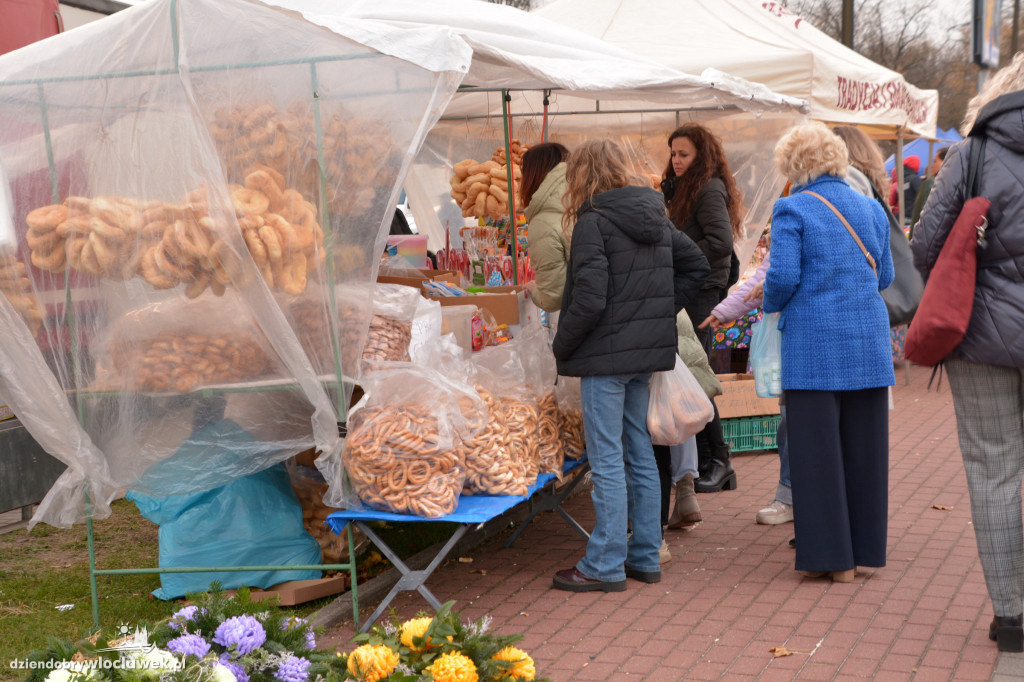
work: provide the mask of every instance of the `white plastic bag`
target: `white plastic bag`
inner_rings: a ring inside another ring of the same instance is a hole
[[[778,397],[782,394],[781,377],[781,333],[778,328],[779,313],[765,313],[760,322],[754,324],[751,333],[751,346],[750,359],[755,380],[755,389],[757,396],[764,398]]]
[[[648,427],[653,445],[680,445],[703,429],[714,418],[714,410],[711,402],[687,366],[677,353],[674,370],[653,373],[650,385],[650,397],[648,413]]]

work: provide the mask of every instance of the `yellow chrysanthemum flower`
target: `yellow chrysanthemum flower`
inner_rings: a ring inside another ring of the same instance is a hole
[[[440,655],[427,669],[431,674],[435,682],[478,682],[478,676],[475,665],[471,659],[459,652],[450,652]]]
[[[524,651],[512,646],[507,646],[493,656],[493,660],[506,661],[514,663],[514,667],[504,670],[500,679],[505,680],[533,680],[536,674],[535,663],[533,659]]]
[[[349,656],[347,663],[348,672],[359,680],[366,682],[377,682],[387,677],[393,672],[399,661],[399,654],[385,645],[375,645],[365,644],[354,650]]]
[[[433,619],[430,617],[422,617],[407,621],[401,625],[400,630],[401,635],[400,639],[402,644],[412,650],[417,651],[421,649],[413,644],[413,637],[423,638]],[[431,645],[428,640],[423,648],[427,648]]]

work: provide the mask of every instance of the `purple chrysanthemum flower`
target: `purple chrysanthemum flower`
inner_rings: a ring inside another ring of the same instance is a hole
[[[252,616],[245,615],[228,618],[217,627],[213,641],[225,647],[234,646],[238,654],[243,655],[250,653],[261,646],[266,640],[266,633],[262,625]]]
[[[245,671],[244,665],[238,663],[232,662],[229,655],[225,653],[219,659],[220,664],[228,668],[236,677],[236,682],[249,682],[249,678]]]
[[[274,674],[274,677],[282,682],[307,682],[308,678],[308,669],[312,663],[308,659],[301,657],[292,657],[282,662],[278,669]]]
[[[193,655],[201,659],[210,649],[210,645],[204,638],[199,635],[193,634],[187,634],[171,640],[167,643],[167,648],[174,653],[185,655]]]
[[[316,649],[316,644],[315,633],[312,629],[308,629],[305,634],[305,642],[307,650],[312,650]]]
[[[295,616],[290,616],[281,619],[278,627],[282,630],[288,630],[294,627],[298,627],[306,623],[306,620]]]
[[[180,626],[179,623],[187,621],[191,621],[199,609],[194,605],[190,605],[185,607],[184,607],[172,615],[171,619],[168,624],[173,630],[178,630]],[[205,614],[205,608],[201,612]]]

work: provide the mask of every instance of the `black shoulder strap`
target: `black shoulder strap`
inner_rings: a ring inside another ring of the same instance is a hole
[[[972,139],[971,146],[968,172],[967,191],[968,189],[967,199],[980,195],[981,166],[984,156],[984,152],[987,136],[981,135]]]

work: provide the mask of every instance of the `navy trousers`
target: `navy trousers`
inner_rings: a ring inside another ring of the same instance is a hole
[[[887,537],[888,467],[888,392],[886,387],[852,391],[825,391],[787,390],[785,394],[796,542],[796,569],[811,571],[844,571],[858,566],[877,567],[885,566]]]

